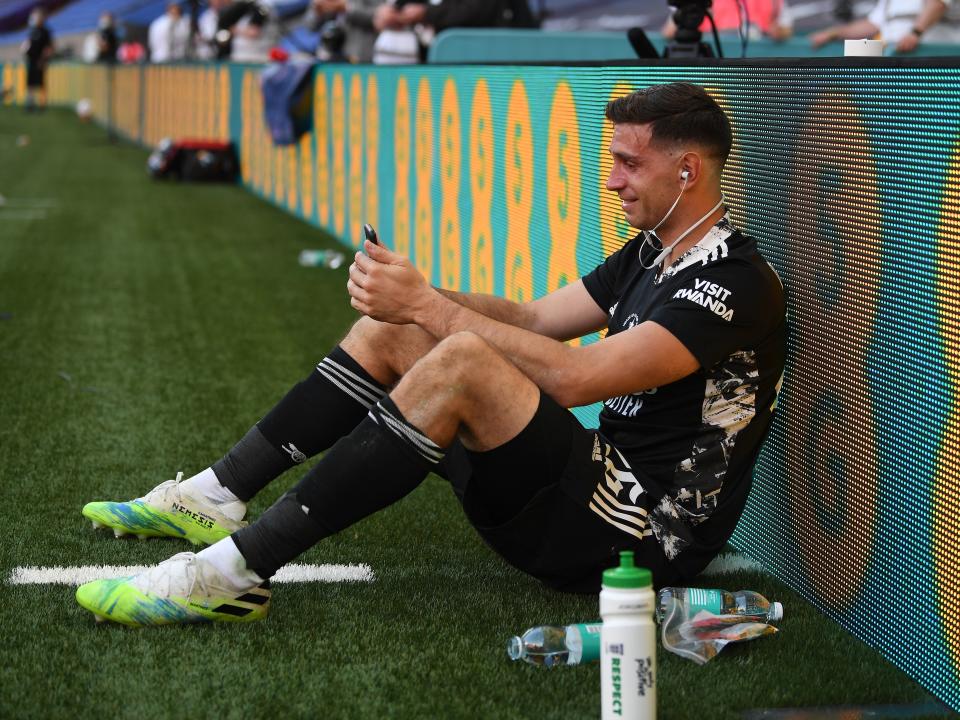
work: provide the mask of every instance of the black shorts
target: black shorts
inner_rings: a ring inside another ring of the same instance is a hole
[[[27,61],[27,87],[32,88],[41,88],[44,86],[45,74],[45,64],[41,62],[37,62]]]
[[[606,476],[607,465],[603,458],[595,460],[595,447],[604,441],[597,431],[584,428],[573,414],[543,393],[533,420],[519,435],[496,449],[481,453],[466,450],[458,441],[448,452],[437,472],[450,482],[468,518],[485,541],[510,564],[555,588],[575,592],[598,592],[603,570],[619,564],[618,551],[634,550],[637,565],[652,570],[656,587],[675,584],[682,579],[676,567],[670,564],[652,531],[638,532],[638,526],[631,523],[645,511],[628,516],[626,521],[591,508],[590,498]]]

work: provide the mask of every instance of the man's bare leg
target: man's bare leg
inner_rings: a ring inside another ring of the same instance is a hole
[[[379,402],[349,436],[342,438],[289,494],[276,503],[255,523],[231,536],[250,569],[264,579],[322,539],[393,503],[412,491],[442,458],[445,450],[458,436],[467,448],[481,452],[495,448],[519,434],[537,411],[541,391],[496,349],[472,333],[459,333],[439,343],[404,374],[390,395]]]
[[[440,343],[416,365],[413,372],[403,378],[391,394],[391,398],[410,423],[442,447],[448,447],[458,435],[468,449],[483,451],[493,449],[517,435],[529,422],[539,403],[540,392],[537,386],[495,348],[473,333],[458,333]]]
[[[436,339],[415,325],[394,325],[377,321],[363,316],[359,321],[354,324],[339,345],[349,354],[372,376],[386,387],[393,387],[402,376],[418,361],[433,349],[437,343]]]

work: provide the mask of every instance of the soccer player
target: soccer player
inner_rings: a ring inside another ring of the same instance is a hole
[[[641,232],[582,279],[530,303],[433,289],[405,257],[367,241],[350,269],[347,291],[362,317],[339,344],[217,463],[183,482],[167,481],[137,501],[89,503],[83,515],[119,534],[168,535],[211,545],[197,553],[181,553],[135,577],[91,582],[77,589],[78,602],[101,618],[137,626],[210,620],[255,621],[268,613],[270,576],[314,544],[407,495],[432,471],[448,479],[473,527],[506,561],[557,589],[593,593],[618,550],[631,548],[659,585],[681,583],[697,575],[723,547],[736,525],[750,489],[752,466],[770,424],[785,358],[785,303],[783,286],[752,240],[730,225],[719,183],[731,142],[730,122],[703,88],[679,83],[646,88],[607,104],[606,113],[613,126],[607,188],[619,195],[626,220]],[[286,469],[330,448],[303,480],[250,525],[242,522],[248,500]],[[603,400],[598,430],[584,428],[567,408]],[[609,332],[600,342],[574,347],[562,342],[604,328]]]

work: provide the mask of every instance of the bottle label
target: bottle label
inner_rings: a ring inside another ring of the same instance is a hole
[[[687,605],[690,618],[700,611],[705,610],[715,615],[722,615],[723,595],[721,590],[690,588],[687,591]]]
[[[634,658],[635,668],[635,681],[637,694],[641,697],[646,697],[654,691],[655,681],[655,664],[652,656],[645,656],[647,657]]]
[[[602,623],[589,623],[587,624],[576,624],[575,626],[579,632],[582,645],[581,663],[592,662],[600,659],[601,642],[600,637]]]
[[[645,720],[656,717],[656,630],[650,621],[642,625],[618,628],[614,631],[606,631],[602,646],[601,667],[601,720],[613,720],[621,718],[641,719]]]

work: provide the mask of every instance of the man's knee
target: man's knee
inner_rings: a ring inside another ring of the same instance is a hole
[[[437,343],[436,339],[417,325],[411,324],[402,325],[383,322],[364,316],[354,324],[347,336],[355,336],[382,347],[384,343],[406,348],[420,348],[424,354]]]
[[[384,323],[373,319],[363,315],[351,328],[347,335],[347,340],[358,341],[368,343],[378,343],[388,339],[394,334],[393,329],[397,327],[388,323]]]
[[[482,374],[481,370],[503,361],[499,352],[482,337],[470,331],[460,331],[439,342],[428,356],[432,362],[442,373],[466,382],[479,379]]]
[[[342,348],[385,384],[390,384],[407,372],[416,361],[428,353],[436,343],[435,339],[416,325],[397,325],[378,321],[364,316],[355,323],[341,343]],[[393,378],[381,377],[384,373],[393,374]]]
[[[453,334],[438,343],[436,350],[454,358],[460,358],[466,361],[471,361],[475,358],[494,354],[499,355],[495,348],[481,336],[471,331],[461,331]]]

